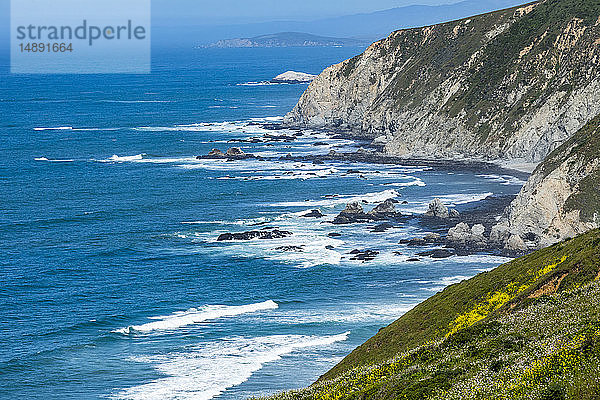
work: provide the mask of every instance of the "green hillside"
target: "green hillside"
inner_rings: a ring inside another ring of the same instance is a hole
[[[600,399],[600,259],[600,230],[595,230],[576,238],[530,254],[463,282],[451,286],[414,308],[354,351],[310,388],[276,395],[271,399],[416,399]]]

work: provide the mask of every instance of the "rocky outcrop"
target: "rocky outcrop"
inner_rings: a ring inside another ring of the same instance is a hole
[[[401,217],[401,213],[396,211],[395,206],[396,201],[392,199],[388,199],[378,205],[367,213],[360,202],[354,202],[347,204],[346,208],[336,216],[332,223],[337,225],[387,220],[393,219]]]
[[[219,159],[238,160],[253,159],[257,157],[253,155],[245,153],[244,151],[237,147],[233,147],[228,149],[225,153],[218,149],[213,149],[206,155],[201,156],[197,156],[196,159]]]
[[[461,215],[457,210],[453,209],[449,209],[439,198],[435,198],[429,205],[428,211],[425,214],[425,216],[430,217],[442,219],[457,218]]]
[[[325,70],[309,87],[285,121],[291,125],[317,127],[353,131],[372,138],[391,155],[422,157],[505,159],[539,162],[600,112],[600,4],[591,0],[576,1],[543,0],[530,5],[482,15],[454,22],[394,32],[387,38],[372,45],[362,54]]]
[[[291,232],[278,230],[276,229],[271,231],[267,230],[255,231],[251,231],[239,233],[228,233],[222,234],[218,237],[217,241],[246,241],[254,239],[274,239],[285,238],[294,234]]]
[[[309,83],[313,81],[316,77],[315,75],[299,72],[292,71],[288,71],[281,74],[272,79],[270,83],[283,83],[294,84]]]
[[[564,239],[574,237],[591,229],[600,227],[600,115],[591,121],[570,139],[551,154],[540,164],[520,193],[507,210],[505,218],[491,230],[490,240],[502,244],[511,249],[520,249],[544,247]]]
[[[485,232],[485,228],[483,225],[479,224],[474,225],[470,228],[468,224],[461,222],[454,227],[449,230],[446,238],[449,242],[464,245],[466,244],[479,246],[482,247],[487,245],[488,240],[484,234]]]

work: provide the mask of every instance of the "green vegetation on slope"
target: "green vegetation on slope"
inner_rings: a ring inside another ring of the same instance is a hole
[[[577,238],[549,247],[447,288],[416,307],[357,349],[310,388],[276,395],[273,400],[357,399],[600,399],[600,391],[600,309],[600,230],[595,230]]]

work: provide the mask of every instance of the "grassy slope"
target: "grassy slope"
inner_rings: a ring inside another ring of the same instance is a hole
[[[386,361],[400,352],[406,351],[445,334],[450,323],[459,315],[468,311],[485,298],[488,293],[498,291],[515,282],[522,284],[530,281],[530,269],[551,264],[565,254],[573,254],[553,272],[535,282],[523,295],[535,290],[549,281],[563,270],[571,270],[569,277],[562,282],[561,289],[589,280],[597,275],[600,264],[600,254],[590,254],[589,249],[594,248],[600,253],[600,232],[594,231],[593,233],[564,244],[559,244],[505,264],[487,273],[483,273],[467,281],[453,285],[420,304],[356,349],[333,369],[324,375],[321,379],[330,379],[349,369],[359,366]],[[581,265],[579,272],[575,272],[577,265]]]
[[[600,387],[595,380],[600,369],[597,358],[600,354],[600,283],[592,283],[600,277],[600,230],[594,230],[575,239],[549,247],[447,288],[419,305],[358,348],[310,388],[278,395],[276,399],[358,399],[495,398],[543,398],[545,392],[561,391],[563,398],[600,399]]]

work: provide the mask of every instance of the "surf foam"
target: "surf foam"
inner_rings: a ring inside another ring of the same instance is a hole
[[[134,325],[112,331],[115,333],[128,334],[139,332],[146,333],[154,331],[172,331],[182,327],[224,317],[233,316],[278,308],[278,304],[271,300],[263,302],[238,306],[214,305],[208,305],[201,308],[192,308],[186,311],[180,312],[176,312],[170,315],[165,316],[149,317],[156,321],[140,325]]]
[[[338,335],[324,336],[278,335],[250,338],[236,337],[192,347],[183,352],[147,357],[134,357],[129,360],[136,362],[152,364],[156,370],[165,376],[145,384],[125,389],[111,397],[118,399],[137,400],[159,400],[179,399],[210,400],[229,389],[245,382],[266,363],[277,361],[283,356],[302,349],[327,346],[346,340],[351,332],[346,332]]]

